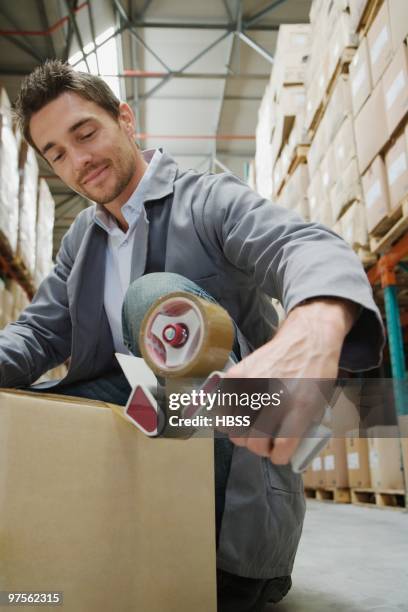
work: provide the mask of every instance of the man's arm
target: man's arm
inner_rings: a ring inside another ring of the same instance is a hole
[[[297,213],[272,203],[257,194],[233,175],[223,174],[209,177],[210,184],[202,214],[203,227],[210,242],[217,249],[221,249],[225,258],[235,267],[241,270],[267,294],[279,300],[288,316],[294,309],[310,299],[334,298],[356,304],[355,319],[342,344],[339,360],[340,367],[352,371],[362,371],[377,367],[381,361],[385,338],[381,315],[373,299],[372,290],[360,260],[345,241],[328,228],[318,223],[306,223]],[[260,362],[253,376],[261,376],[257,369],[262,367]]]
[[[19,387],[26,386],[34,382],[45,372],[65,361],[70,354],[71,346],[71,322],[69,312],[66,282],[73,264],[69,246],[70,237],[69,232],[64,238],[53,270],[41,284],[32,302],[22,313],[17,322],[8,325],[4,330],[0,331],[0,387]]]
[[[278,298],[288,315],[275,337],[229,370],[227,376],[231,378],[326,379],[336,380],[339,366],[353,370],[371,369],[380,363],[385,339],[381,316],[374,302],[370,285],[360,262],[350,247],[331,230],[317,223],[305,223],[298,215],[260,197],[232,175],[222,175],[221,179],[216,179],[204,206],[203,221],[209,239],[221,248],[228,261],[252,278],[269,296]],[[274,463],[287,464],[301,441],[299,437],[269,437],[249,434],[248,437],[231,438],[237,445],[246,447],[256,454],[270,458]],[[284,423],[291,429],[294,423],[300,435],[308,429],[316,412],[316,405],[311,396],[296,395],[295,406],[285,417]]]

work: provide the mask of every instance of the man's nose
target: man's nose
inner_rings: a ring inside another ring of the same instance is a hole
[[[71,150],[70,155],[73,168],[76,174],[80,174],[83,169],[92,162],[92,157],[90,153],[86,151],[80,149],[74,148],[76,149]]]

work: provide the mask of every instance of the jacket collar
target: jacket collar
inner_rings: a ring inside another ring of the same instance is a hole
[[[145,191],[144,198],[144,202],[161,199],[173,192],[174,184],[178,169],[177,164],[174,159],[160,148],[160,152],[162,153],[155,171],[149,180]]]

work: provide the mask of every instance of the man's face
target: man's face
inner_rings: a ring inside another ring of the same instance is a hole
[[[117,198],[129,184],[135,173],[137,161],[136,150],[134,142],[134,127],[133,116],[128,106],[122,103],[118,122],[100,106],[73,93],[68,92],[62,94],[33,115],[30,122],[30,131],[33,141],[55,172],[67,185],[80,194],[91,200],[101,204],[108,204]]]

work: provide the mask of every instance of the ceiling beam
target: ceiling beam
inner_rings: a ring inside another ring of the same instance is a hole
[[[288,0],[275,0],[272,2],[262,10],[245,20],[243,25],[244,29],[248,29],[253,26],[270,12],[278,6],[286,2]],[[286,24],[286,19],[285,22]]]
[[[47,16],[45,4],[45,0],[36,0],[37,8],[40,18],[43,30],[48,31],[50,27]],[[53,39],[51,33],[46,39],[48,50],[48,54],[49,58],[56,58],[56,52]]]
[[[236,33],[243,42],[244,42],[270,63],[273,64],[274,62],[274,58],[271,53],[258,43],[246,34],[241,31]]]
[[[83,50],[84,46],[81,34],[77,22],[75,13],[71,7],[69,0],[65,0],[65,4],[68,12],[68,16],[71,23],[78,43],[79,49],[81,52],[86,65],[87,69],[89,73],[91,72],[87,57]],[[76,0],[74,3],[74,9],[76,6]]]
[[[133,25],[133,21],[127,14],[120,1],[118,0],[113,0],[114,5],[116,9],[124,23],[125,28],[129,31],[130,35],[134,37],[137,41],[140,44],[158,61],[169,74],[170,69],[167,65],[158,55],[144,40],[138,33]]]
[[[199,30],[203,29],[210,30],[221,30],[236,31],[236,23],[220,22],[199,22],[201,21],[189,22],[186,21],[182,22],[172,21],[174,22],[160,21],[132,20],[132,26],[140,28],[173,29],[186,29]],[[259,31],[278,31],[281,24],[279,21],[275,23],[249,25],[247,28],[245,23],[243,23],[243,28],[248,30]],[[308,23],[308,21],[285,19],[285,24],[291,24]]]
[[[243,73],[239,74],[219,73],[189,73],[176,71],[170,73],[172,78],[203,79],[224,79],[228,77],[228,79],[241,79],[266,80],[270,79],[270,73],[265,74],[259,73]],[[103,77],[116,77],[123,78],[144,79],[161,78],[168,75],[165,73],[144,73],[141,70],[140,73],[128,74],[130,73],[114,74],[111,75],[107,74],[100,75]],[[0,76],[7,77],[21,77],[29,74],[31,70],[19,69],[9,69],[5,67],[0,67]]]
[[[10,37],[7,37],[10,42],[23,51],[39,62],[42,63],[44,59],[40,53],[26,37],[24,42],[15,38],[14,36]],[[4,2],[0,7],[0,15],[8,21],[16,31],[21,31],[21,28],[17,22],[9,16],[4,7]]]

